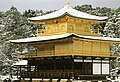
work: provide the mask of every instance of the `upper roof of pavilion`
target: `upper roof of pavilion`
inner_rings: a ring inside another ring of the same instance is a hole
[[[42,20],[40,21],[45,20],[52,19],[60,17],[67,15],[78,18],[81,18],[94,20],[103,21],[107,19],[109,17],[102,17],[88,14],[74,9],[69,5],[65,5],[67,6],[63,6],[65,7],[61,9],[52,13],[41,16],[34,17],[28,18],[32,21]]]

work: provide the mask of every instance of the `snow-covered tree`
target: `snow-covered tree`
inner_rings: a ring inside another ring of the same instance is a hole
[[[119,10],[118,12],[119,8],[115,10],[114,11],[114,15],[111,15],[109,18],[107,23],[106,24],[104,31],[104,36],[106,37],[119,38],[120,38],[120,12]],[[120,68],[120,63],[118,62],[118,58],[120,58],[120,45],[118,44],[114,45],[112,45],[111,48],[111,53],[117,55],[118,57],[116,60],[112,61],[111,62],[111,69],[113,69]]]
[[[74,7],[75,9],[79,11],[86,12],[92,10],[92,5],[88,5],[87,4],[80,6],[78,5]]]
[[[3,74],[7,74],[9,72],[10,74],[10,70],[9,70],[13,62],[18,60],[18,53],[23,50],[23,47],[18,46],[13,44],[9,42],[9,40],[16,39],[24,38],[29,37],[33,35],[31,24],[29,22],[27,18],[22,15],[21,14],[16,8],[12,6],[10,10],[6,11],[4,17],[3,22],[4,28],[2,28],[1,39],[1,45],[2,47],[0,51],[1,51],[1,55],[3,56],[3,59],[1,59],[3,63],[2,68],[4,68],[2,72]]]
[[[114,15],[110,17],[105,27],[104,32],[104,36],[115,38],[120,38],[120,14],[114,14]],[[120,53],[120,45],[113,45],[113,47],[111,49],[112,52],[116,52]]]
[[[24,10],[23,15],[28,18],[32,17],[39,16],[43,15],[43,11],[41,10],[33,10],[29,9],[25,11]]]

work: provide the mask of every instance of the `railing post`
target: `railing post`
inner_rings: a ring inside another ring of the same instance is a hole
[[[56,81],[59,82],[60,82],[61,79],[60,78]]]
[[[72,56],[72,80],[74,80],[74,56]]]
[[[32,78],[31,76],[29,82],[32,82]]]

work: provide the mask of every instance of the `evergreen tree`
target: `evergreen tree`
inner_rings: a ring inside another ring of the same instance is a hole
[[[92,6],[90,5],[86,5],[88,4],[80,6],[78,5],[74,7],[74,8],[79,11],[86,12],[90,10],[92,10]]]
[[[119,38],[120,38],[120,16],[119,12],[115,10],[114,15],[110,16],[107,23],[106,24],[104,31],[104,36],[106,37]],[[118,44],[114,45],[112,45],[111,48],[111,53],[118,56],[119,58],[120,54],[120,45]],[[120,66],[120,65],[119,65],[117,60],[113,61],[111,63],[111,69],[113,69]],[[118,10],[118,9],[117,8],[117,10]]]
[[[13,44],[9,42],[9,40],[16,39],[24,38],[29,37],[32,35],[33,35],[31,24],[29,22],[26,17],[22,16],[20,12],[18,12],[16,8],[12,6],[11,9],[6,12],[5,13],[3,23],[4,24],[4,28],[2,29],[1,42],[1,46],[2,46],[1,50],[1,54],[3,57],[3,59],[1,59],[3,63],[2,69],[3,67],[4,69],[2,71],[3,75],[4,74],[10,73],[10,68],[13,62],[18,60],[18,56],[17,58],[19,52],[23,50],[24,48]]]
[[[41,10],[35,10],[37,11],[33,10],[29,9],[30,10],[25,10],[27,11],[23,12],[23,16],[27,17],[28,18],[32,17],[39,16],[43,15],[43,11]]]
[[[34,10],[28,9],[30,10],[27,10],[24,12],[23,13],[24,16],[28,18],[31,17],[35,17],[36,16],[36,12]]]

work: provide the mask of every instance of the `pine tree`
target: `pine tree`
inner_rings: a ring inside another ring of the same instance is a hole
[[[18,60],[18,53],[23,50],[24,50],[24,47],[21,47],[13,44],[9,42],[9,40],[16,39],[24,38],[29,37],[32,35],[34,35],[32,31],[32,29],[31,25],[26,17],[22,16],[20,12],[18,12],[18,10],[14,7],[12,5],[11,9],[5,12],[3,23],[4,27],[2,30],[1,41],[2,44],[0,45],[2,46],[1,50],[0,50],[3,57],[3,59],[1,59],[3,63],[2,69],[3,67],[4,69],[2,71],[3,74],[11,73],[9,72],[11,71],[10,68],[13,62]]]
[[[119,7],[118,9],[114,10],[114,15],[111,15],[109,18],[107,23],[106,24],[104,31],[104,36],[106,37],[119,38],[120,38],[120,11],[118,11]],[[115,68],[120,68],[120,64],[118,60],[119,58],[120,60],[119,56],[120,58],[120,45],[118,44],[114,45],[116,44],[112,45],[111,46],[111,53],[118,56],[116,60],[110,62],[111,64],[111,69],[115,69],[116,70],[114,71],[119,70]],[[116,75],[116,72],[115,73]]]

